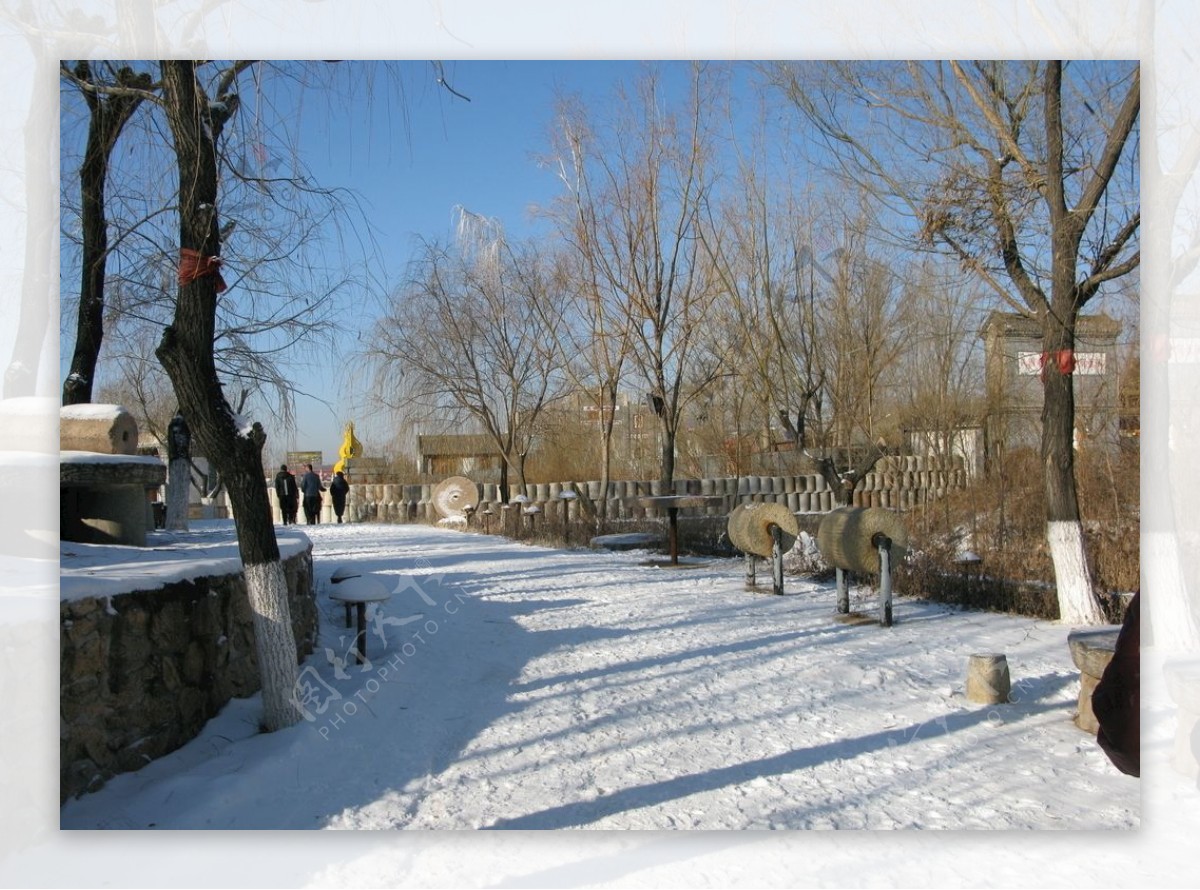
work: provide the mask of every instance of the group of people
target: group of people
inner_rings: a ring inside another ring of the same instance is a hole
[[[322,494],[326,488],[310,463],[306,465],[306,471],[298,481],[294,475],[284,463],[275,477],[274,484],[284,525],[296,524],[298,509],[302,503],[307,525],[319,524]],[[342,523],[349,489],[349,484],[342,471],[337,471],[328,487],[338,524]]]

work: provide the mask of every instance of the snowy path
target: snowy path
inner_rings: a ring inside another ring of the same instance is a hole
[[[898,598],[893,628],[837,623],[832,589],[788,579],[788,596],[745,593],[737,560],[673,570],[644,565],[645,554],[550,550],[426,527],[345,525],[311,528],[322,607],[321,645],[303,667],[312,721],[270,736],[255,734],[256,700],[234,702],[189,746],[62,808],[63,828],[727,828],[1137,828],[1140,786],[1111,767],[1094,741],[1071,724],[1078,684],[1063,626],[1010,616],[968,613]],[[368,633],[369,666],[343,662],[353,643],[339,606],[328,601],[328,576],[342,564],[391,575],[403,589],[377,615]],[[988,709],[962,697],[967,659],[974,652],[1005,652],[1012,672],[1014,703]]]

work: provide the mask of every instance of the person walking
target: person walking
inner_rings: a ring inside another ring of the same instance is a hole
[[[274,485],[278,500],[283,525],[295,524],[297,518],[299,491],[295,476],[288,470],[287,465],[283,463],[274,480]]]
[[[343,522],[343,515],[350,486],[342,471],[337,471],[329,486],[333,508],[339,524]]]
[[[303,497],[303,506],[307,524],[319,524],[319,513],[322,499],[321,494],[325,489],[318,475],[314,472],[311,464],[306,464],[306,473],[302,476],[299,484],[301,493]]]

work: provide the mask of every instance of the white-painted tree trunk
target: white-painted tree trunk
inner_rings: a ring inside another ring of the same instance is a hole
[[[1054,566],[1061,622],[1073,625],[1092,625],[1105,623],[1105,616],[1100,608],[1092,587],[1085,550],[1081,524],[1077,521],[1060,521],[1047,522],[1047,539]]]
[[[190,476],[190,467],[188,459],[174,459],[169,462],[167,486],[165,527],[169,530],[188,530],[188,511]]]
[[[262,684],[263,726],[267,732],[295,724],[302,715],[296,700],[295,687],[298,675],[296,646],[292,631],[286,578],[281,561],[258,565],[248,565],[244,567],[248,595],[254,618],[255,642]]]

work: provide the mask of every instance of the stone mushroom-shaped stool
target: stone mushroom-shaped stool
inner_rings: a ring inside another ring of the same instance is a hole
[[[365,645],[366,631],[366,604],[386,601],[391,598],[392,592],[381,579],[368,573],[342,579],[330,593],[330,598],[345,604],[348,612],[351,606],[355,606],[357,613],[357,632],[356,639],[357,659],[359,664],[366,662],[366,649]]]
[[[659,495],[638,497],[635,502],[643,508],[652,509],[665,508],[668,515],[668,538],[670,554],[670,565],[674,566],[678,565],[678,513],[681,508],[702,508],[724,503],[724,497],[697,495]]]

